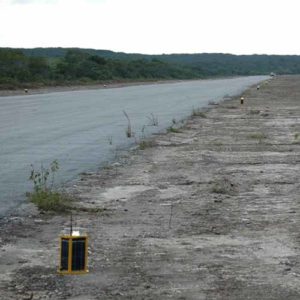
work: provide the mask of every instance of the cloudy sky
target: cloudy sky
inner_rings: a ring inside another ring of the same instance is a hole
[[[76,47],[102,49],[118,51],[153,54],[170,53],[187,53],[218,52],[240,54],[300,54],[299,30],[300,26],[300,0],[295,0],[0,0],[0,47]]]

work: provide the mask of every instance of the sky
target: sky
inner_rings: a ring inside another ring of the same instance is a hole
[[[0,0],[0,47],[26,48],[43,47],[73,47],[103,49],[131,53],[158,54],[167,53],[204,53],[263,54],[300,54],[300,42],[299,38],[300,20],[300,0],[295,0]]]

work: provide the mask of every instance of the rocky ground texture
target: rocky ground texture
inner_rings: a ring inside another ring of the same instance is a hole
[[[116,158],[120,161],[94,174],[83,174],[81,180],[68,190],[79,198],[77,206],[81,207],[74,215],[74,222],[89,234],[89,273],[85,275],[63,276],[57,274],[58,256],[58,237],[62,229],[69,226],[69,216],[41,214],[34,210],[28,217],[18,215],[1,220],[0,232],[0,299],[199,299],[215,300],[260,299],[300,299],[300,226],[299,211],[300,165],[300,76],[282,76],[261,84],[260,89],[254,87],[244,92],[245,104],[240,106],[239,97],[220,103],[204,113],[197,113],[183,124],[179,123],[175,125],[179,130],[155,136],[152,141],[143,144],[143,150],[137,149]]]

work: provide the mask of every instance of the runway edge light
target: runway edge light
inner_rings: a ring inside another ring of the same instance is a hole
[[[60,237],[59,241],[60,243],[60,259],[58,273],[62,275],[77,275],[84,274],[88,273],[88,234],[81,234],[79,229],[73,231],[72,222],[72,215],[71,218],[71,223],[70,230],[68,234],[66,234],[66,229]]]

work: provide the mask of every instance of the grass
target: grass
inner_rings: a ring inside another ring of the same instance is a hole
[[[151,140],[142,140],[139,144],[139,148],[140,150],[144,150],[148,148],[154,147],[155,146],[155,142]]]
[[[250,115],[256,115],[260,113],[260,110],[251,110],[247,113]]]
[[[223,145],[222,141],[218,140],[215,140],[211,142],[212,145],[219,146],[223,146]]]
[[[293,144],[300,144],[300,134],[299,133],[295,133],[294,135],[294,139]]]
[[[207,115],[199,109],[195,109],[193,108],[191,116],[196,117],[208,118],[207,117]]]
[[[252,139],[261,140],[265,139],[267,138],[266,134],[262,133],[253,133],[249,135],[248,134],[248,138]]]
[[[179,129],[172,126],[171,126],[167,128],[167,132],[175,133],[179,133],[183,132]]]
[[[56,173],[59,169],[59,165],[57,160],[53,160],[48,167],[44,167],[43,163],[37,170],[32,164],[31,169],[29,180],[33,183],[33,191],[27,194],[29,201],[36,205],[39,210],[48,211],[62,212],[68,210],[71,206],[71,197],[65,193],[63,193],[54,189],[54,178]]]
[[[66,194],[56,191],[49,191],[45,190],[47,191],[35,191],[29,194],[29,200],[37,206],[39,210],[48,211],[62,212],[66,211],[71,208],[71,203],[72,201],[70,197]]]
[[[107,162],[105,162],[102,167],[103,170],[111,170],[112,168],[112,167],[111,163]]]

